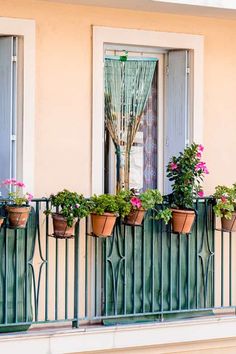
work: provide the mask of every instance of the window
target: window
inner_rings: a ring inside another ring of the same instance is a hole
[[[0,180],[11,178],[22,178],[22,104],[21,97],[19,93],[23,91],[21,86],[22,82],[22,73],[20,69],[20,53],[19,46],[20,42],[17,37],[9,36],[0,37],[0,97],[0,144]]]
[[[156,53],[157,50],[146,52],[144,47],[140,53],[140,48],[124,47],[128,54],[128,60],[139,60],[141,61],[150,60],[150,57],[155,58],[156,65],[146,105],[142,116],[140,125],[135,137],[130,153],[130,161],[129,188],[134,188],[140,190],[145,190],[149,188],[159,188],[163,185],[166,194],[172,191],[169,182],[165,176],[166,165],[171,157],[184,149],[187,144],[192,141],[192,136],[191,131],[192,127],[191,104],[190,100],[191,96],[190,65],[190,51],[186,50],[162,50],[162,53]],[[105,118],[104,130],[105,134],[104,141],[104,191],[112,193],[116,190],[117,175],[116,170],[117,152],[114,148],[114,145],[106,125],[106,120]],[[104,74],[107,75],[108,66],[106,61],[113,60],[117,60],[125,51],[110,49],[108,45],[105,51],[105,59]],[[119,163],[125,165],[124,159],[128,157],[121,150],[121,155]],[[123,85],[124,86],[128,80],[124,80]],[[119,80],[119,74],[115,80]],[[118,89],[114,84],[114,90]],[[124,119],[128,119],[124,114]]]

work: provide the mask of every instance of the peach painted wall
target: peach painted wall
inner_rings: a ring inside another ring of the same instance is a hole
[[[205,67],[204,142],[206,149],[206,159],[211,173],[207,179],[206,186],[206,192],[212,192],[214,185],[221,183],[231,183],[236,180],[236,168],[233,158],[236,136],[236,21],[165,14],[137,12],[133,11],[88,7],[35,0],[0,0],[0,16],[32,19],[36,20],[36,129],[35,184],[37,196],[47,195],[63,187],[72,188],[89,195],[91,191],[91,136],[92,66],[91,62],[92,44],[91,36],[92,32],[91,25],[97,25],[196,34],[205,35]]]

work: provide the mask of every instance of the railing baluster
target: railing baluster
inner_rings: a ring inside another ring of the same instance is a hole
[[[5,225],[4,230],[5,250],[5,282],[4,287],[5,285],[4,294],[4,305],[5,303],[4,310],[4,323],[7,324],[8,322],[8,238],[7,229]]]
[[[65,319],[68,319],[68,240],[66,237],[65,244]]]
[[[74,241],[74,320],[72,324],[73,329],[74,328],[78,328],[79,326],[79,242],[80,224],[80,220],[78,220],[77,224],[76,222]]]
[[[169,303],[170,307],[169,310],[172,311],[172,234],[170,229],[167,236],[168,237],[170,238],[170,244],[169,261]]]
[[[15,228],[14,233],[15,251],[15,300],[14,307],[15,319],[15,323],[19,322],[18,321],[18,235],[19,237],[17,228],[16,230]]]
[[[229,235],[229,305],[232,306],[232,232],[230,232]]]
[[[88,263],[89,259],[88,254],[88,217],[86,217],[85,224],[85,318],[87,318],[88,314],[88,279]]]
[[[152,217],[151,222],[151,311],[154,312],[155,306],[154,288],[155,285],[154,280],[154,264],[155,258],[154,241],[154,213],[152,209],[151,213]]]
[[[96,237],[95,240],[95,286],[94,290],[95,306],[95,315],[97,318],[98,310],[98,306],[97,301],[98,293],[97,288],[98,290],[98,237]]]
[[[127,267],[126,262],[126,251],[127,253],[126,246],[127,248],[126,241],[126,226],[124,226],[124,242],[123,240],[124,244],[124,291],[123,295],[124,299],[123,303],[124,305],[124,314],[126,314],[126,298],[127,280],[126,265]]]
[[[145,260],[146,262],[145,257],[145,223],[142,227],[142,312],[145,313]]]
[[[221,231],[221,307],[223,307],[224,303],[224,233],[225,232]]]
[[[199,274],[198,266],[199,260],[199,256],[198,251],[199,253],[198,238],[198,220],[199,204],[197,199],[196,201],[196,209],[197,211],[195,223],[195,247],[196,257],[195,262],[196,262],[195,266],[196,278],[196,308],[200,307],[199,306],[198,296],[199,278],[198,280]]]
[[[28,265],[28,228],[26,228],[24,233],[25,239],[25,322],[28,322],[28,306],[29,298],[28,300],[29,291],[28,286],[29,288],[28,276],[29,278]]]
[[[190,307],[190,234],[188,234],[186,235],[187,239],[187,306],[189,310]]]
[[[160,262],[161,266],[160,273],[161,271],[161,278],[160,276],[161,282],[161,291],[160,306],[161,314],[163,311],[163,222],[161,221],[159,222],[160,226],[160,242],[161,254],[161,258]],[[161,319],[163,319],[162,317]]]
[[[179,306],[179,310],[181,310],[181,305],[182,307],[181,302],[181,235],[179,232],[178,237],[178,244],[179,248],[178,253],[178,290]]]
[[[133,312],[135,315],[136,309],[136,229],[133,225],[132,227],[133,245]]]
[[[55,316],[55,320],[58,320],[58,238],[56,238],[56,243],[55,248],[56,246],[55,257],[55,302],[54,306]]]
[[[46,256],[45,273],[45,321],[49,320],[48,319],[48,286],[49,268],[49,244],[48,240],[49,234],[49,219],[48,215],[46,215],[45,226],[45,246],[46,250],[45,251]],[[46,210],[50,209],[49,208],[49,202],[47,199],[46,204]]]

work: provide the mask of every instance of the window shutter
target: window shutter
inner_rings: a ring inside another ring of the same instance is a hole
[[[182,151],[186,146],[188,142],[189,129],[188,124],[189,117],[188,110],[188,75],[189,71],[188,64],[188,51],[184,50],[178,50],[176,51],[170,51],[167,56],[166,79],[166,111],[164,127],[164,159],[165,171],[171,157]],[[171,193],[171,184],[165,176],[164,187],[164,193],[167,194]]]
[[[16,37],[0,37],[0,180],[16,177],[16,106]],[[5,195],[5,191],[1,190],[3,196]]]

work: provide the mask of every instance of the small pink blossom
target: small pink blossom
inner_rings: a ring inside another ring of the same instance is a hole
[[[32,201],[33,197],[33,195],[29,193],[26,193],[26,199],[27,197],[28,201]]]
[[[12,180],[11,179],[7,179],[3,181],[2,184],[3,185],[8,185],[12,184]]]
[[[197,193],[200,198],[204,197],[204,191],[203,190],[199,190]]]
[[[172,171],[177,169],[178,167],[176,163],[172,162],[170,164],[170,168]]]
[[[221,199],[222,203],[226,203],[227,202],[227,198],[224,196],[222,196]]]
[[[17,181],[19,182],[15,182],[15,185],[21,188],[25,187],[25,184],[23,182]]]
[[[203,145],[199,144],[198,147],[198,152],[202,153],[204,149]]]
[[[203,173],[208,174],[209,174],[209,172],[206,166],[206,163],[204,162],[200,162],[198,163],[197,163],[195,167],[195,171],[200,171],[200,169]]]
[[[141,200],[137,197],[132,197],[130,201],[133,207],[140,208],[142,205]]]
[[[197,152],[196,157],[200,159],[202,156],[201,152]]]
[[[77,208],[77,210],[80,206],[81,205],[77,203],[76,205],[75,203],[75,208]]]

